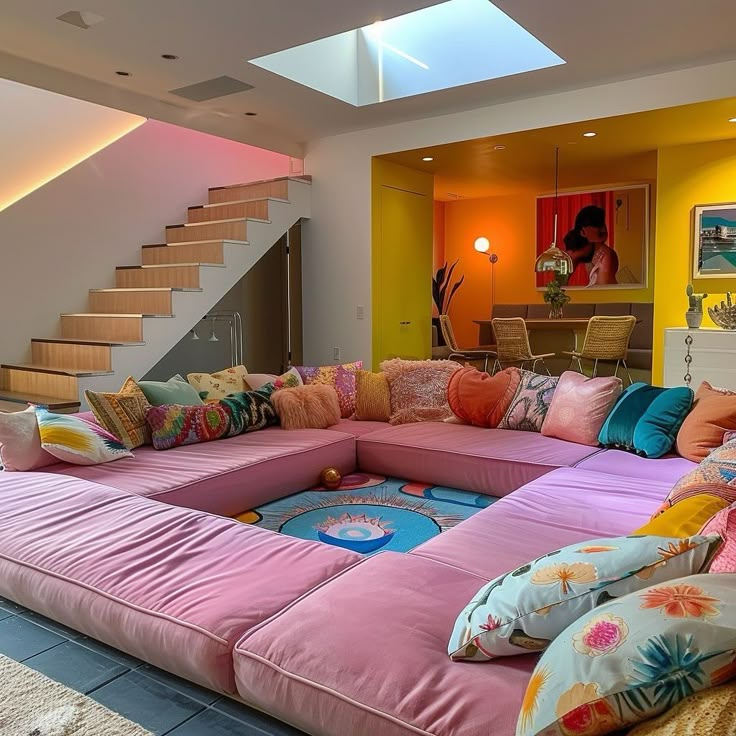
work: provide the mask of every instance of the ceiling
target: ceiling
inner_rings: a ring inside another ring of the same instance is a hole
[[[605,3],[586,0],[496,0],[495,4],[567,61],[565,65],[383,103],[356,108],[250,64],[246,60],[435,4],[438,0],[312,0],[298,3],[293,0],[218,0],[206,3],[198,0],[88,0],[83,8],[104,17],[104,21],[86,31],[55,20],[58,15],[75,8],[69,0],[3,0],[0,30],[0,75],[163,120],[178,110],[178,120],[195,128],[289,152],[299,143],[332,134],[442,114],[664,71],[736,58],[733,30],[736,25],[736,4],[731,0],[619,0]],[[226,74],[253,85],[254,89],[207,102],[194,102],[170,95],[167,91]],[[11,55],[59,70],[55,72],[12,63]],[[163,53],[179,55],[175,62],[161,59]],[[129,71],[130,77],[115,76],[115,70]]]
[[[736,138],[736,124],[728,121],[736,116],[736,97],[725,99],[521,132],[390,154],[380,157],[392,162],[435,174],[435,199],[446,201],[461,198],[500,196],[526,190],[549,191],[554,187],[554,149],[560,147],[560,188],[570,188],[595,183],[600,176],[608,176],[608,184],[656,177],[656,159],[653,155],[657,148]],[[596,132],[596,137],[583,137],[584,132]],[[433,157],[433,162],[423,162],[422,157]]]

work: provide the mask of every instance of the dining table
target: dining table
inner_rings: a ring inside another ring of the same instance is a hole
[[[528,331],[533,332],[537,331],[556,332],[565,331],[573,334],[575,339],[575,344],[573,349],[577,351],[578,341],[578,335],[586,331],[590,318],[563,318],[525,318],[524,320]],[[495,343],[492,327],[492,322],[489,318],[488,320],[474,320],[475,324],[479,325],[479,345],[489,345]]]

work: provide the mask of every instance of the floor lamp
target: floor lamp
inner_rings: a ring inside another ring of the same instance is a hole
[[[498,261],[498,254],[490,252],[490,241],[485,237],[478,237],[474,243],[474,249],[479,253],[487,255],[487,256],[491,265],[491,316],[492,319],[492,312],[495,301],[495,265]]]

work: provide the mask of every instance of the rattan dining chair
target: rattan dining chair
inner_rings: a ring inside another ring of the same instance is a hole
[[[587,328],[582,349],[578,351],[563,351],[563,354],[571,356],[570,369],[576,361],[580,373],[583,373],[582,359],[593,361],[592,377],[596,377],[599,362],[616,363],[614,375],[618,376],[619,367],[623,365],[630,384],[633,380],[626,361],[631,334],[636,324],[636,317],[632,315],[624,316],[595,316],[590,318]]]
[[[541,362],[547,374],[551,375],[544,359],[554,357],[554,353],[535,354],[531,351],[526,324],[524,319],[520,317],[492,319],[492,326],[496,341],[497,357],[493,367],[493,374],[498,369],[504,368],[506,364],[517,365],[522,369],[530,362],[532,371],[536,371],[537,364]]]
[[[449,316],[444,314],[439,316],[441,331],[444,339],[451,352],[448,359],[460,359],[468,361],[483,361],[483,371],[487,373],[489,362],[491,358],[496,358],[495,346],[479,346],[468,349],[459,348]]]

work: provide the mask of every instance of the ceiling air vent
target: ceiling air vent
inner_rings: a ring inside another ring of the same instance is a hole
[[[200,102],[217,98],[253,89],[253,86],[244,82],[228,76],[221,76],[215,78],[169,91],[171,94],[179,96],[192,101]]]

